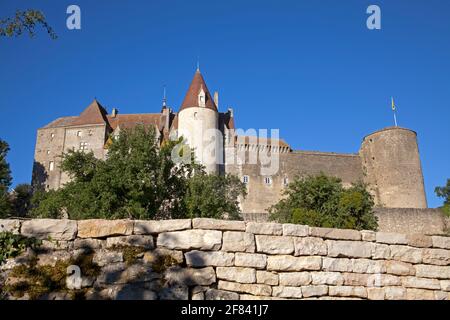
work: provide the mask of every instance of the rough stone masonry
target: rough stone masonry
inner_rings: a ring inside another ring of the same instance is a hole
[[[414,299],[446,300],[450,299],[450,237],[320,228],[299,225],[204,219],[191,219],[156,221],[110,220],[66,220],[36,219],[32,220],[0,220],[0,231],[7,231],[43,240],[41,246],[33,251],[29,249],[16,258],[8,260],[1,265],[1,278],[4,286],[21,280],[10,276],[11,272],[34,257],[38,266],[55,266],[58,261],[68,261],[75,257],[90,255],[99,273],[86,276],[81,265],[81,289],[86,299],[165,299],[202,300],[227,299],[240,300],[263,299],[359,299],[382,300]],[[47,293],[38,298],[45,299],[73,299],[68,288],[55,292]],[[26,293],[21,297],[6,295],[8,299],[30,299]]]

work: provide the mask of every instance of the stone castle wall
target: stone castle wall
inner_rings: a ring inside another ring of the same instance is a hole
[[[1,266],[3,276],[7,283],[16,281],[7,274],[31,255],[35,255],[38,265],[54,265],[58,261],[81,255],[91,255],[93,262],[101,268],[96,276],[84,277],[81,282],[87,299],[243,299],[373,299],[377,300],[418,299],[450,299],[450,237],[320,228],[299,225],[204,219],[192,219],[159,221],[103,220],[84,220],[80,221],[39,219],[26,221],[12,220],[0,220],[0,229],[42,239],[41,251],[27,252]],[[54,292],[45,298],[68,298],[67,292]],[[142,248],[133,255],[130,259],[130,248]]]

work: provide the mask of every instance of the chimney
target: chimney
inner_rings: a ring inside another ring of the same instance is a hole
[[[217,91],[215,91],[214,96],[214,102],[218,110],[219,106],[219,95]]]
[[[113,108],[112,111],[112,117],[115,118],[116,117],[118,113],[118,109],[117,108]]]

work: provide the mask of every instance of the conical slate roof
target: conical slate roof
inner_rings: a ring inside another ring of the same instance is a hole
[[[202,88],[205,93],[205,107],[213,110],[217,112],[218,110],[215,104],[207,87],[204,79],[199,70],[197,70],[190,85],[182,104],[180,108],[180,111],[187,108],[194,107],[200,107],[199,105],[198,96]]]

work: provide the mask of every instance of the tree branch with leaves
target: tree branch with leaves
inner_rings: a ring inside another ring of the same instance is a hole
[[[52,39],[56,39],[57,36],[52,27],[48,24],[44,15],[40,10],[29,9],[25,11],[17,10],[15,16],[8,18],[0,19],[0,36],[13,37],[13,36],[17,37],[23,35],[21,34],[27,33],[31,38],[35,36],[36,32],[36,27],[39,25],[43,27],[47,32]]]

